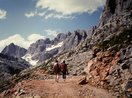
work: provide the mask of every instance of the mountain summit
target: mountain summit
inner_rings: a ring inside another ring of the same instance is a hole
[[[21,47],[16,45],[13,43],[10,44],[3,49],[1,53],[6,55],[11,56],[18,58],[20,58],[24,56],[26,54],[27,50]]]

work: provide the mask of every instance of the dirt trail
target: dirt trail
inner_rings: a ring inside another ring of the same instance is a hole
[[[33,79],[31,80],[27,80],[17,84],[13,89],[11,89],[13,93],[11,94],[9,98],[116,98],[114,97],[106,91],[105,90],[96,88],[88,85],[89,84],[83,85],[78,85],[78,82],[81,77],[82,76],[75,76],[70,78],[68,78],[65,82],[61,79],[60,79],[59,83],[55,82],[54,79],[37,80]]]

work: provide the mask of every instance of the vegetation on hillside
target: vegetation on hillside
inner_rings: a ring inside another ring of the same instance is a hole
[[[103,41],[103,42],[96,44],[97,47],[105,51],[106,50],[110,47],[112,47],[112,50],[116,51],[116,52],[120,50],[122,48],[124,48],[131,44],[132,44],[132,30],[124,30],[123,32],[118,35],[114,36],[108,40]]]

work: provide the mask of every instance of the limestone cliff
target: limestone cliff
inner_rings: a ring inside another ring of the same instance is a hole
[[[92,51],[93,49],[93,58],[89,61],[86,69],[85,69],[88,75],[89,81],[92,85],[108,89],[110,91],[114,92],[114,94],[118,97],[123,97],[124,93],[128,97],[132,97],[132,49],[132,0],[107,0],[106,4],[103,11],[100,22],[97,28],[95,29],[90,42],[93,46]]]

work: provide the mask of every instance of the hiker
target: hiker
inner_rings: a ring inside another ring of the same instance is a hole
[[[55,75],[55,81],[58,82],[59,82],[60,67],[58,61],[59,60],[56,60],[53,66],[53,71]]]
[[[67,64],[66,64],[64,60],[60,65],[60,68],[62,73],[62,77],[65,82],[66,79],[66,74],[68,74]]]

